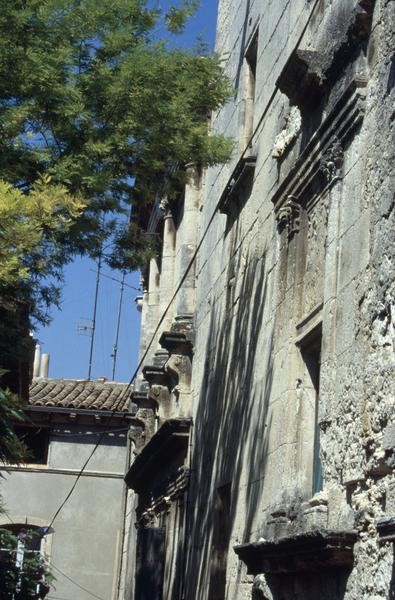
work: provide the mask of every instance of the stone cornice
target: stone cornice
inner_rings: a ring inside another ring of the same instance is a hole
[[[353,531],[334,531],[321,529],[274,540],[243,544],[234,547],[235,552],[246,565],[249,574],[256,575],[260,573],[271,574],[305,572],[312,572],[335,567],[342,568],[351,568],[353,564],[353,547],[357,539],[357,533]]]
[[[235,199],[240,189],[247,183],[251,181],[254,175],[257,158],[253,155],[247,155],[240,158],[219,200],[218,207],[220,212],[227,214],[229,210],[231,202]]]
[[[179,332],[169,331],[162,334],[159,340],[160,345],[168,351],[170,355],[174,354],[186,356],[192,356],[193,350],[193,342],[190,335],[185,333]]]
[[[376,525],[379,536],[380,542],[391,542],[395,543],[395,516],[391,517],[383,517],[377,521]]]
[[[305,198],[314,195],[313,184],[318,184],[318,188],[322,190],[332,186],[342,175],[343,150],[347,142],[363,119],[365,107],[366,83],[365,79],[354,79],[344,92],[332,110],[311,139],[291,169],[280,184],[271,199],[275,207],[277,218],[281,219],[281,208],[292,198],[293,202],[299,201],[303,205]]]
[[[192,419],[186,419],[178,418],[165,421],[135,459],[133,463],[125,477],[125,481],[128,486],[138,493],[140,493],[150,485],[150,481],[158,474],[165,465],[170,463],[176,455],[183,452],[186,453],[188,445],[190,430],[192,423]]]

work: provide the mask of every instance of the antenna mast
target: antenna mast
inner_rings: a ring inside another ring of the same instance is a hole
[[[122,279],[120,283],[120,295],[118,311],[116,331],[116,335],[115,342],[113,348],[113,352],[111,355],[113,361],[112,380],[115,381],[116,360],[117,362],[118,346],[119,336],[121,316],[122,311],[123,299],[125,284],[125,272],[123,272]]]
[[[92,379],[91,378],[92,364],[94,343],[96,324],[96,319],[98,299],[99,288],[101,271],[102,257],[102,252],[100,251],[98,258],[96,280],[95,295],[94,302],[92,323],[91,334],[90,350],[89,357],[88,376],[88,380]]]

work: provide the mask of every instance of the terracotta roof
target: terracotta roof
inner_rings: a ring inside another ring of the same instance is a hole
[[[112,411],[116,409],[119,412],[127,412],[129,408],[131,389],[126,392],[127,384],[121,383],[102,381],[75,380],[63,379],[46,379],[38,378],[33,381],[30,387],[29,400],[29,405],[65,408],[84,409]]]

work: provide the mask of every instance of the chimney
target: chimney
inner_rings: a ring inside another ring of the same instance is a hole
[[[39,377],[42,378],[48,378],[49,364],[50,355],[48,354],[42,354],[41,359],[40,369],[40,373]]]
[[[40,360],[41,348],[39,343],[37,343],[35,347],[34,361],[33,366],[33,377],[34,379],[39,377],[40,364]]]

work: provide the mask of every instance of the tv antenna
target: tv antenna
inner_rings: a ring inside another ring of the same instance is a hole
[[[118,309],[117,319],[115,340],[111,357],[113,359],[112,378],[113,382],[115,379],[115,374],[116,366],[118,351],[118,347],[120,328],[121,316],[122,312],[123,300],[125,285],[125,272],[123,272],[121,281],[118,280],[120,284],[120,293]]]
[[[102,253],[100,250],[98,257],[96,277],[95,292],[93,311],[93,314],[91,324],[91,336],[89,356],[88,375],[88,380],[92,379],[91,378],[92,366],[93,356],[94,342],[96,326],[96,321],[98,298],[100,281],[102,261]]]

